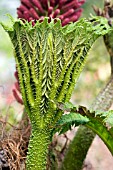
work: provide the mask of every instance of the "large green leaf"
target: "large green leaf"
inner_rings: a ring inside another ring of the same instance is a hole
[[[63,115],[56,125],[56,127],[59,127],[54,129],[56,130],[54,131],[59,132],[59,134],[65,133],[66,131],[71,130],[72,126],[74,126],[74,127],[79,125],[83,125],[89,122],[89,118],[85,117],[87,116],[82,116],[81,114],[77,113],[70,112],[72,113]]]
[[[97,134],[100,136],[100,137],[104,142],[111,152],[113,155],[113,111],[111,110],[106,112],[100,111],[91,111],[87,109],[88,108],[82,106],[76,107],[72,104],[68,103],[64,104],[62,103],[57,104],[57,106],[65,112],[69,111],[69,114],[63,115],[62,116],[60,120],[59,120],[55,126],[54,131],[53,133],[58,132],[59,132],[59,134],[63,133],[71,129],[72,126],[84,125],[91,129]]]

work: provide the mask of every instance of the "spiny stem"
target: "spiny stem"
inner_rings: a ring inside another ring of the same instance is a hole
[[[48,151],[48,147],[50,140],[50,132],[48,130],[44,129],[38,129],[34,127],[32,127],[32,136],[31,134],[29,145],[27,159],[27,170],[46,170],[47,158]]]

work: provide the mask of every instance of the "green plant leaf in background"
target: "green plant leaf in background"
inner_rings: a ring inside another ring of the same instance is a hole
[[[104,142],[112,154],[113,154],[113,110],[108,111],[104,112],[100,111],[91,111],[86,108],[82,106],[76,107],[73,104],[73,107],[69,108],[70,104],[66,103],[65,105],[64,103],[64,107],[62,107],[58,106],[61,110],[63,108],[64,111],[66,111],[68,110],[69,114],[63,115],[62,115],[61,119],[57,122],[53,133],[58,132],[59,132],[59,134],[66,132],[66,131],[71,129],[72,126],[84,125],[91,129],[97,134],[99,135],[99,136]],[[63,106],[63,104],[62,102],[62,106]],[[65,110],[64,109],[65,107]]]
[[[63,115],[56,125],[55,129],[53,130],[55,130],[54,133],[57,132],[59,132],[59,134],[62,134],[69,130],[71,130],[72,126],[75,127],[81,125],[83,125],[89,122],[89,118],[85,116],[80,115],[82,114],[72,112],[71,113]]]

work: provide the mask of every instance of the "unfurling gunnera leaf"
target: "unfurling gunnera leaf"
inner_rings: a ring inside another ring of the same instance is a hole
[[[53,19],[49,24],[48,22],[48,18],[45,18],[41,24],[38,20],[34,27],[29,22],[23,23],[22,21],[18,20],[14,22],[12,28],[9,29],[3,26],[8,33],[11,39],[14,46],[15,56],[19,78],[20,86],[24,103],[29,114],[29,117],[32,109],[38,110],[38,113],[40,113],[40,116],[50,113],[50,107],[55,116],[55,109],[52,109],[53,105],[51,101],[60,102],[66,102],[70,99],[73,89],[78,78],[85,64],[88,52],[95,40],[101,35],[103,35],[109,31],[109,27],[105,18],[95,17],[92,22],[87,21],[86,19],[82,19],[76,23],[72,23],[62,28],[59,18],[55,24]]]

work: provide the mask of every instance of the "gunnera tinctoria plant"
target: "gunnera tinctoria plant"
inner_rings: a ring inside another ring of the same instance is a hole
[[[43,22],[37,21],[33,27],[31,22],[22,22],[21,20],[13,21],[12,27],[8,27],[2,24],[5,29],[9,35],[13,44],[14,50],[14,54],[18,73],[20,88],[24,105],[31,122],[32,130],[28,149],[27,160],[26,164],[27,170],[46,170],[46,161],[48,150],[48,146],[51,140],[54,128],[56,124],[61,117],[64,112],[57,107],[57,103],[64,102],[64,103],[69,101],[73,90],[79,76],[86,62],[87,55],[91,47],[95,41],[98,37],[105,34],[109,31],[109,27],[105,18],[97,17],[93,18],[92,22],[82,19],[78,22],[69,24],[63,27],[60,19],[53,19],[48,22],[49,18],[44,18]]]

